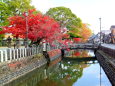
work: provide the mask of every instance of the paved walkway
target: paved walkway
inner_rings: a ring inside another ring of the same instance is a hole
[[[115,50],[115,44],[101,44],[101,46],[109,48]]]
[[[9,48],[5,46],[4,46],[2,47],[0,47],[0,50],[4,50]],[[21,48],[25,48],[25,46],[20,46],[22,47],[18,47]],[[13,45],[11,48],[12,49],[14,49]]]

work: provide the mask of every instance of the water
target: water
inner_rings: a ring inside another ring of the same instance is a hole
[[[90,67],[84,68],[83,72],[83,76],[77,81],[75,83],[74,82],[72,86],[111,86],[111,85],[103,70],[101,70],[102,75],[101,73],[100,75],[100,68],[99,64],[91,64],[93,65],[88,66]]]
[[[81,51],[75,50],[71,50],[73,51],[66,51],[67,55],[66,53],[65,57],[71,58],[71,60],[65,59],[64,59],[60,61],[60,58],[54,61],[47,66],[47,65],[38,69],[34,72],[30,74],[26,75],[28,76],[28,78],[21,80],[23,81],[18,81],[15,86],[112,86],[103,70],[100,66],[97,60],[92,59],[84,60],[78,59],[81,58],[90,57],[94,56],[93,52],[91,51],[85,51],[79,50]],[[74,60],[72,60],[73,57]]]

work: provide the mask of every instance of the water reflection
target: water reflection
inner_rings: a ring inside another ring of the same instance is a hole
[[[14,83],[8,86],[111,86],[111,85],[105,74],[101,68],[101,83],[100,80],[100,67],[97,61],[97,60],[92,61],[88,60],[89,61],[70,60],[64,60],[66,59],[61,60],[61,58],[58,59],[50,63],[48,67],[47,65],[38,69],[37,69],[33,72],[32,72],[25,76],[21,78],[20,79],[20,80],[15,81],[15,85]],[[76,58],[79,57],[82,58],[80,55],[89,57],[90,56],[94,55],[92,54],[90,54],[89,51],[84,51],[79,53],[81,54],[78,56]],[[78,55],[78,54],[76,50],[75,51],[71,50],[73,51],[69,51],[74,55]],[[71,54],[67,51],[67,55],[68,57],[68,52],[71,57]],[[75,56],[73,57],[70,58],[75,58]],[[93,52],[91,51],[90,51],[91,53]]]
[[[79,49],[75,50],[69,50],[71,51],[66,50],[65,52],[65,56],[63,57],[69,57],[73,58],[82,57],[80,58],[86,57],[90,57],[95,56],[92,50],[86,50]]]
[[[88,64],[80,64],[80,65],[75,62],[77,61],[68,61],[70,62],[66,61],[62,61],[56,65],[55,64],[55,68],[49,67],[48,66],[47,73],[47,78],[43,80],[42,80],[36,85],[39,86],[72,86],[74,82],[76,82],[78,79],[82,77],[83,73],[83,68],[85,68],[89,66]],[[57,66],[58,64],[58,68],[56,68]]]

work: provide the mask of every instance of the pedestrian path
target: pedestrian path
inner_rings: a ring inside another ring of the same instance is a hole
[[[10,49],[14,49],[13,45],[11,48],[9,48],[5,46],[1,47],[0,46],[0,50]],[[20,46],[22,47],[18,47],[21,48],[25,48],[25,46]]]
[[[101,46],[109,48],[115,50],[115,44],[101,44]]]

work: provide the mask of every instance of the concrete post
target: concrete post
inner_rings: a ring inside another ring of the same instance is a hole
[[[9,57],[11,61],[12,59],[12,51],[13,50],[9,49]]]
[[[33,55],[31,53],[31,48],[29,48],[29,56]]]
[[[20,49],[19,55],[20,53],[20,59],[22,57],[21,53],[22,55],[22,52],[20,48],[19,51]]]
[[[18,53],[18,49],[16,49],[16,59],[20,58],[17,56],[19,56]]]
[[[15,59],[15,49],[11,51],[14,51],[12,52],[13,54],[13,58],[11,59]]]
[[[22,49],[22,57],[24,57],[24,49]]]
[[[7,51],[5,50],[3,50],[3,57],[6,62],[8,60],[7,55]]]
[[[34,55],[34,49],[32,47],[32,55]]]
[[[27,49],[25,47],[24,52],[25,58],[27,55]]]
[[[3,62],[4,61],[3,56],[3,52],[4,51],[0,50],[0,62]]]

